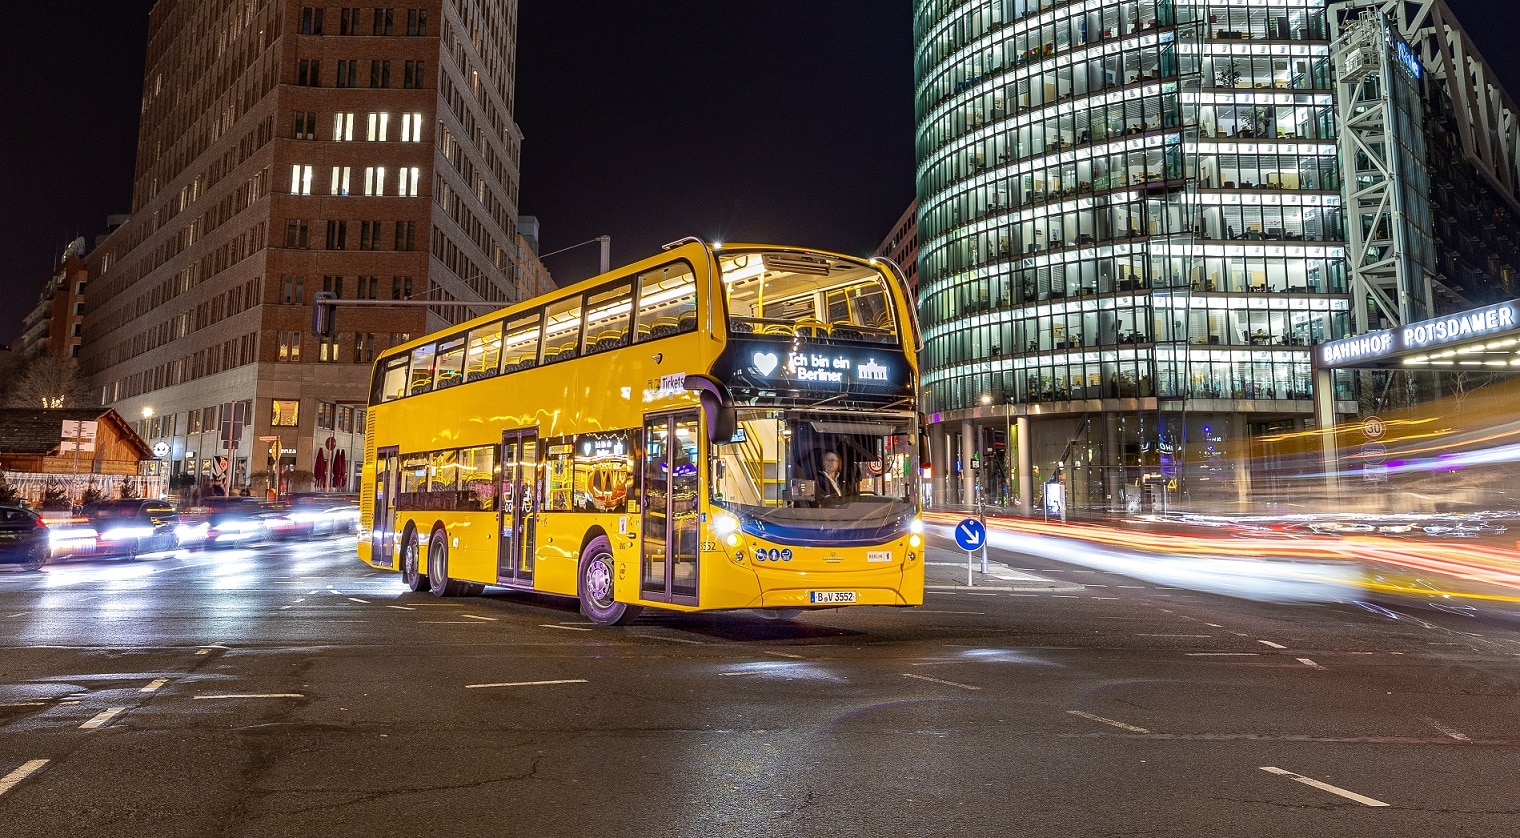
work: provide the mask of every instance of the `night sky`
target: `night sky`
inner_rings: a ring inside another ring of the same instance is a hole
[[[605,234],[612,235],[614,265],[636,260],[683,236],[801,244],[855,253],[870,252],[913,198],[911,7],[909,0],[745,0],[654,3],[524,0],[520,3],[517,119],[524,133],[520,212],[540,217],[545,253]],[[0,294],[11,303],[0,311],[0,344],[13,340],[60,251],[77,234],[92,241],[108,214],[129,209],[149,0],[73,0],[10,4],[5,40],[20,81],[8,86],[9,113],[0,140],[6,187],[0,199]],[[1449,0],[1513,96],[1520,97],[1520,55],[1511,48],[1520,23],[1517,0]],[[562,282],[595,272],[595,245],[546,260]]]

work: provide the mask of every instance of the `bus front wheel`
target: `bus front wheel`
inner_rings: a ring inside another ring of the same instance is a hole
[[[611,626],[628,624],[640,614],[642,608],[615,601],[614,595],[613,557],[609,540],[602,535],[591,541],[584,550],[579,563],[579,597],[581,613],[594,623],[601,626]]]
[[[447,574],[448,549],[446,532],[441,529],[434,532],[430,541],[428,563],[428,579],[431,591],[435,596],[444,597],[462,596],[468,591],[468,583],[450,579]]]
[[[413,592],[423,592],[429,590],[429,578],[421,572],[417,535],[415,530],[408,530],[406,535],[402,552],[402,569],[401,573],[404,584]]]

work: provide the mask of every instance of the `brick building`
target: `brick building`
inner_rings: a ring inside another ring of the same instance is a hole
[[[152,9],[131,219],[89,255],[92,281],[80,361],[101,401],[138,424],[145,439],[166,453],[171,473],[204,473],[224,451],[221,427],[225,405],[244,404],[247,419],[232,461],[239,484],[264,468],[272,442],[284,472],[312,472],[329,438],[353,468],[331,481],[332,490],[353,490],[352,473],[363,459],[363,411],[371,362],[378,352],[409,337],[537,292],[524,269],[516,231],[520,135],[513,120],[516,0],[416,0],[392,6],[342,6],[292,0],[160,0]],[[435,300],[476,306],[339,308],[337,340],[318,340],[310,335],[312,295],[323,290],[348,300]]]
[[[87,265],[83,257],[85,241],[81,238],[72,243],[44,286],[37,303],[24,319],[22,335],[12,348],[22,357],[29,358],[48,353],[67,358],[78,358],[81,345],[85,287],[89,277]]]

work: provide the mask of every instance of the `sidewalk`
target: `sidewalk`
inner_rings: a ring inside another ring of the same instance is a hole
[[[967,590],[1044,592],[1085,590],[1082,585],[1035,575],[1013,569],[999,560],[995,550],[989,553],[988,570],[986,574],[981,573],[980,552],[972,562],[973,571],[972,576],[973,585],[967,586],[967,559],[965,551],[929,545],[926,550],[925,571],[926,588],[930,590]]]

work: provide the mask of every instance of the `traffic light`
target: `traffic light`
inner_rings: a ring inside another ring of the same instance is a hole
[[[336,295],[331,292],[315,292],[313,296],[312,325],[313,337],[331,339],[336,337]]]

